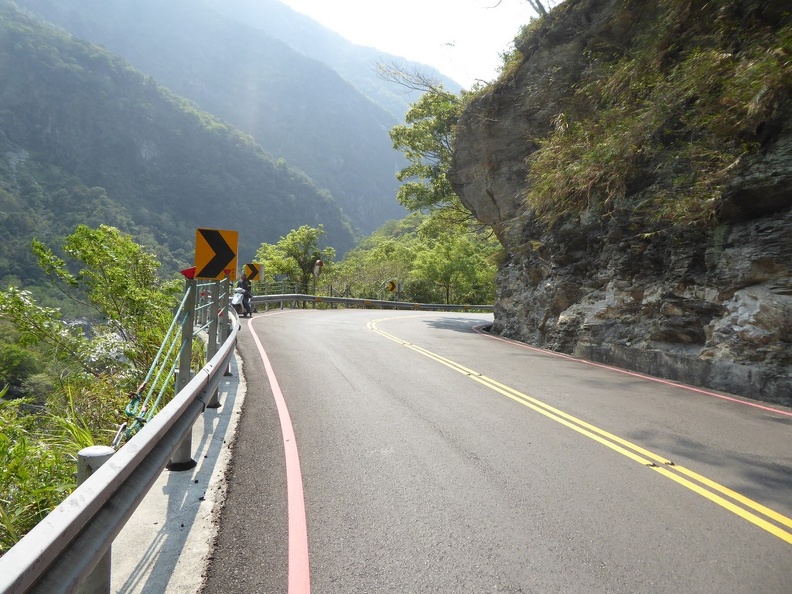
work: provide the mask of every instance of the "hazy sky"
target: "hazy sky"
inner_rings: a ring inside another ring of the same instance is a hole
[[[501,53],[510,47],[512,41],[522,25],[527,24],[534,14],[525,0],[427,0],[280,0],[295,10],[309,16],[353,43],[376,48],[385,52],[433,66],[468,89],[477,78],[488,82],[496,77]]]

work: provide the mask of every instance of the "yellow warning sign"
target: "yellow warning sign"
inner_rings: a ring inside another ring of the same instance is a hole
[[[195,262],[195,279],[205,279],[218,280],[228,277],[232,280],[236,279],[237,256],[238,246],[238,232],[229,230],[207,229],[198,228],[196,231]]]

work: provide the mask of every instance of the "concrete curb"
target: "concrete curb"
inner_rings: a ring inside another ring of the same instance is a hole
[[[192,435],[193,459],[198,463],[192,470],[177,472],[164,470],[113,544],[111,593],[120,594],[196,593],[201,591],[205,571],[212,554],[214,539],[217,531],[216,518],[225,500],[227,467],[229,463],[245,393],[241,359],[236,353],[230,365],[231,375],[225,377],[218,388],[220,408],[205,410],[194,426]]]

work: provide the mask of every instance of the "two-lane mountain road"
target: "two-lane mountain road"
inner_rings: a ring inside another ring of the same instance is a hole
[[[238,344],[248,388],[228,476],[228,493],[205,589],[207,593],[566,593],[714,593],[789,594],[792,588],[792,410],[730,395],[686,387],[536,349],[482,332],[492,315],[371,310],[304,310],[273,311],[244,321]]]

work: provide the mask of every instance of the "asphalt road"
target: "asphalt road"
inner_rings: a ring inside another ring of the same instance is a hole
[[[745,593],[790,594],[792,580],[792,409],[765,406],[733,396],[689,389],[530,348],[473,330],[491,320],[490,315],[359,310],[307,310],[276,311],[244,321],[238,344],[247,390],[228,479],[227,497],[205,593],[291,593],[364,593]],[[295,483],[294,457],[300,459]]]

